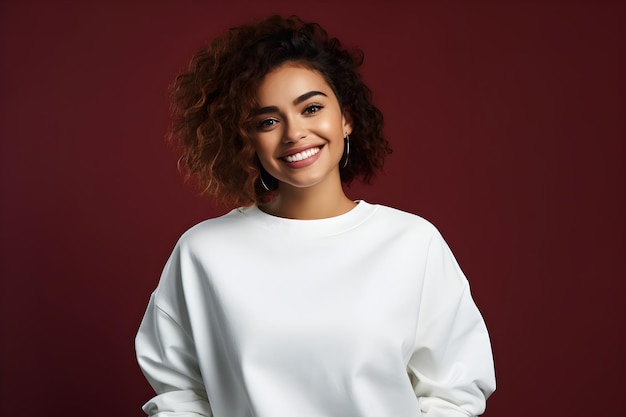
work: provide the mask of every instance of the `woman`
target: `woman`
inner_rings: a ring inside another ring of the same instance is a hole
[[[197,224],[180,238],[151,298],[136,339],[138,362],[157,395],[144,406],[146,414],[162,416],[269,417],[345,416],[364,417],[468,416],[481,414],[495,384],[489,337],[483,320],[472,299],[468,284],[444,240],[432,224],[410,213],[347,198],[341,185],[359,177],[368,182],[381,166],[389,148],[382,134],[382,119],[357,71],[363,55],[345,50],[318,25],[274,16],[258,23],[232,29],[195,55],[187,72],[178,77],[174,86],[174,122],[170,136],[182,146],[181,163],[208,194],[241,207],[223,216]]]

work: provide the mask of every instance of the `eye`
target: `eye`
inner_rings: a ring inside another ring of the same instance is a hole
[[[274,126],[278,123],[278,120],[273,118],[268,118],[262,120],[258,123],[257,128],[261,130],[272,128]]]
[[[324,108],[322,105],[316,104],[312,104],[308,106],[305,109],[303,113],[309,115],[313,114],[318,112]]]

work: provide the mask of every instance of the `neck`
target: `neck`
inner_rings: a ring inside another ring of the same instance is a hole
[[[321,185],[312,187],[300,188],[280,183],[277,197],[270,202],[260,207],[264,212],[280,217],[307,220],[319,219],[333,217],[346,213],[356,206],[356,203],[347,197],[339,182],[339,187],[334,187],[330,189]]]

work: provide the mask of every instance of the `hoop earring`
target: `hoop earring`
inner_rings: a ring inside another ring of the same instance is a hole
[[[277,188],[277,180],[273,177],[264,169],[257,155],[256,159],[259,170],[259,179],[263,188],[267,191],[271,191]],[[264,176],[266,177],[264,180]]]
[[[270,189],[265,182],[263,178],[263,173],[261,170],[259,177],[260,180],[263,187],[266,191],[270,191]]]
[[[344,153],[342,157],[342,160],[344,160],[343,164],[341,164],[341,168],[346,168],[348,164],[350,152],[350,138],[348,134],[344,139]]]

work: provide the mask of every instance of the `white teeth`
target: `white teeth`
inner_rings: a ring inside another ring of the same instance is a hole
[[[311,148],[301,152],[291,155],[284,157],[285,161],[290,162],[295,162],[303,160],[308,158],[316,154],[320,151],[320,147],[315,147],[317,148]]]

